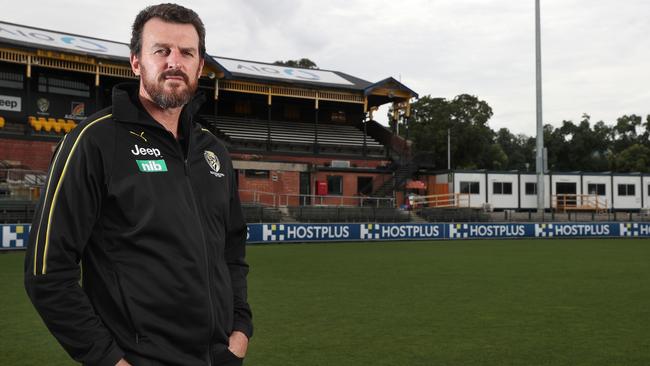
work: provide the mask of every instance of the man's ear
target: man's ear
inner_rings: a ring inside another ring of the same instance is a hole
[[[130,57],[130,62],[132,70],[132,71],[136,76],[140,76],[140,68],[138,56],[134,54],[131,54]]]

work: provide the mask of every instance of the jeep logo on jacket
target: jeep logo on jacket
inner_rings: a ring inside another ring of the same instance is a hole
[[[46,186],[36,212],[26,258],[26,288],[38,311],[46,314],[47,325],[71,355],[85,364],[93,365],[110,355],[118,353],[134,354],[173,365],[207,365],[210,354],[227,348],[229,334],[235,329],[252,336],[251,312],[247,300],[247,265],[245,258],[246,227],[240,205],[232,163],[224,146],[216,137],[192,121],[201,102],[198,97],[184,107],[179,124],[180,141],[145,113],[137,99],[137,85],[117,85],[113,92],[113,107],[101,111],[90,117],[62,139],[54,155]],[[83,288],[77,285],[80,275],[79,261],[83,262]]]

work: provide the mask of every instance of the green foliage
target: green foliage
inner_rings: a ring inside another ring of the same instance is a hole
[[[620,172],[647,172],[650,165],[650,148],[640,144],[634,144],[616,155],[613,161],[613,170]]]
[[[512,134],[506,127],[494,132],[487,124],[493,113],[491,107],[485,102],[472,95],[462,94],[450,100],[425,96],[413,103],[408,135],[414,143],[415,153],[431,153],[434,157],[432,164],[441,169],[447,168],[447,129],[451,131],[451,151],[452,169],[486,169],[535,171],[535,137]],[[551,171],[579,171],[594,172],[611,170],[620,171],[650,172],[650,114],[644,120],[638,115],[625,115],[617,119],[616,124],[610,127],[602,121],[592,124],[589,114],[584,114],[578,124],[564,120],[560,127],[544,125],[544,142],[548,155],[548,166]],[[399,135],[406,136],[405,128],[401,127]]]
[[[311,69],[318,69],[316,63],[307,58],[302,58],[298,60],[289,60],[285,61],[279,60],[274,62],[273,64],[275,65],[279,65],[291,67],[295,67]]]
[[[502,148],[495,146],[494,140],[495,134],[486,123],[493,114],[491,107],[485,102],[472,95],[462,94],[451,100],[426,96],[421,98],[412,105],[412,113],[413,117],[409,122],[409,133],[414,143],[415,153],[432,153],[435,158],[434,165],[440,167],[447,167],[447,134],[449,129],[451,136],[452,168],[457,169],[485,168],[494,169],[499,169],[507,165],[507,157]]]

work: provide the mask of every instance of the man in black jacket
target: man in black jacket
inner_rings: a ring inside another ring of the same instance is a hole
[[[146,8],[135,19],[131,44],[132,71],[141,78],[139,85],[117,85],[113,91],[113,106],[90,117],[62,139],[53,157],[46,184],[32,226],[25,266],[25,283],[28,295],[47,326],[71,357],[85,365],[110,366],[166,366],[241,365],[252,333],[252,316],[247,300],[247,264],[245,260],[246,227],[240,205],[232,164],[224,145],[193,120],[203,98],[194,96],[204,63],[205,47],[203,23],[193,11],[174,4],[163,4]]]

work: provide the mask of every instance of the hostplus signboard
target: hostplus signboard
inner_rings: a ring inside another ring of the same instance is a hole
[[[606,222],[602,223],[454,223],[444,224],[339,224],[248,224],[248,243],[257,243],[305,242],[314,241],[372,241],[395,240],[439,240],[489,239],[546,238],[587,238],[610,237],[650,237],[650,223],[633,223]]]
[[[525,223],[517,224],[505,223],[427,224],[413,223],[377,224],[373,223],[337,224],[248,224],[247,243],[323,242],[338,241],[453,240],[476,239],[558,238],[599,238],[612,237],[628,238],[637,237],[650,238],[650,223],[611,222],[601,223]],[[1,249],[24,249],[28,241],[30,225],[5,225],[0,225],[0,237]]]

